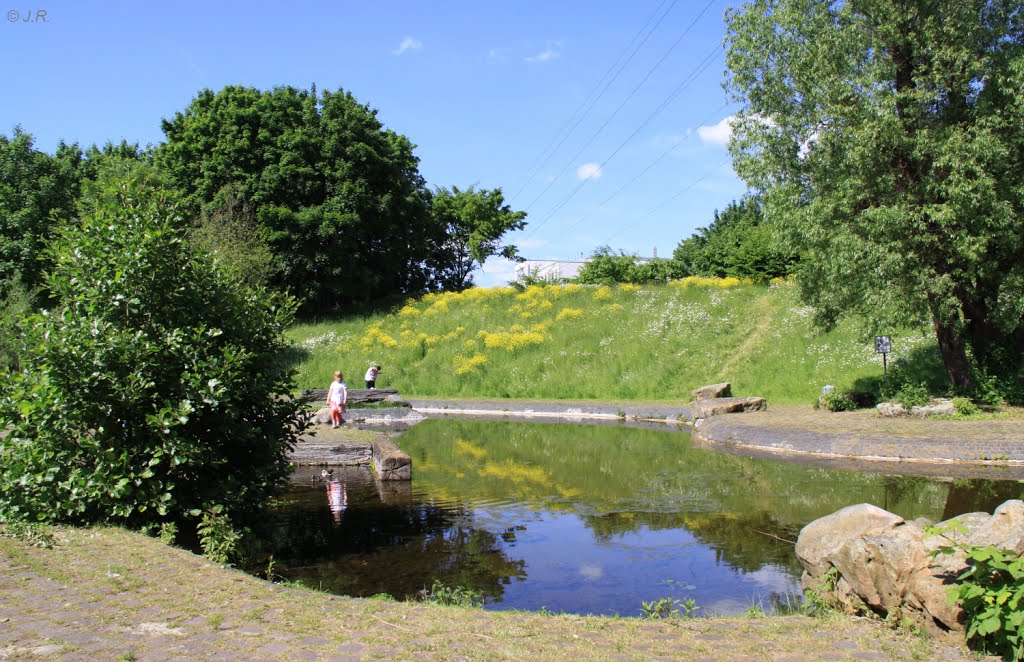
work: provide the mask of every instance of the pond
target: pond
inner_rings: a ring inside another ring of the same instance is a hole
[[[1023,492],[1019,481],[951,480],[842,471],[738,456],[693,446],[687,431],[638,429],[625,427],[441,419],[424,421],[396,440],[413,459],[412,484],[376,483],[366,468],[336,468],[331,483],[319,481],[319,469],[299,468],[287,499],[272,514],[278,545],[274,569],[278,575],[332,593],[361,596],[383,593],[403,599],[438,581],[479,591],[486,599],[485,608],[638,616],[643,602],[661,599],[694,600],[704,614],[737,614],[757,605],[770,612],[774,606],[799,603],[800,567],[792,547],[800,529],[810,521],[851,504],[870,502],[910,519],[923,516],[935,520],[974,510],[987,510]]]

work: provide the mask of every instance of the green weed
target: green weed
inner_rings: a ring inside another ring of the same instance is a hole
[[[422,589],[417,596],[420,601],[435,605],[471,608],[478,608],[483,606],[485,601],[483,595],[478,591],[460,586],[448,586],[439,580],[435,580],[429,589]]]

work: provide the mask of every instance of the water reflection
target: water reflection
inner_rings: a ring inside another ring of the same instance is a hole
[[[760,600],[769,605],[798,590],[799,568],[791,545],[802,525],[853,503],[872,502],[910,519],[923,516],[935,520],[973,510],[990,510],[1004,499],[1021,496],[1017,481],[952,481],[848,472],[742,457],[691,446],[686,433],[604,427],[441,420],[424,422],[403,435],[398,442],[414,459],[413,483],[375,483],[366,469],[337,469],[326,485],[299,471],[289,504],[274,513],[288,546],[274,553],[280,573],[326,591],[364,596],[383,592],[402,598],[431,585],[434,580],[475,589],[487,597],[488,607],[638,615],[641,601],[665,597],[694,598],[704,612],[741,612]]]

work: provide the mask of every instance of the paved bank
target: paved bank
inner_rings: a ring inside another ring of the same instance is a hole
[[[961,421],[881,418],[872,410],[836,413],[799,406],[769,406],[768,411],[716,416],[702,421],[693,432],[695,441],[738,454],[771,457],[840,468],[940,476],[1024,479],[1024,418]],[[679,406],[590,404],[501,400],[475,401],[418,398],[410,400],[414,409],[428,416],[459,416],[504,417],[516,420],[559,420],[571,422],[646,422],[677,425],[691,422],[689,407]]]
[[[559,402],[553,403],[509,400],[463,401],[451,399],[435,399],[418,398],[408,400],[414,409],[428,416],[449,415],[500,416],[523,418],[546,418],[574,420],[622,420],[664,422],[675,424],[690,421],[690,410],[684,406],[638,405],[619,405]]]

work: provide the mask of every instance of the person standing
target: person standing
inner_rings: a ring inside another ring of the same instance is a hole
[[[332,428],[338,428],[344,421],[342,415],[346,408],[347,404],[347,386],[343,379],[343,375],[341,371],[335,371],[333,381],[329,387],[327,397],[327,403],[331,411]]]
[[[381,370],[381,366],[375,364],[369,368],[365,375],[365,379],[366,389],[376,389],[375,383],[377,375]]]

